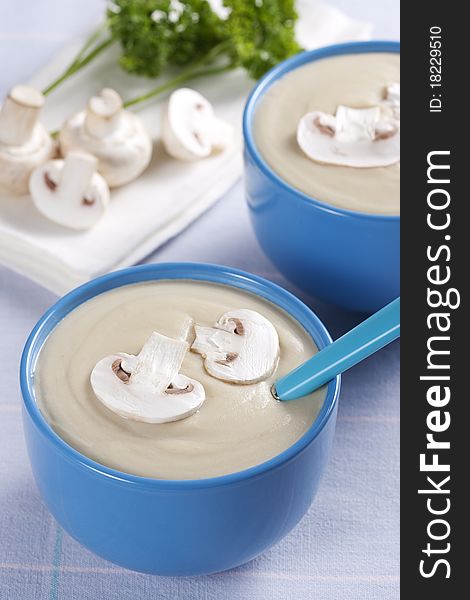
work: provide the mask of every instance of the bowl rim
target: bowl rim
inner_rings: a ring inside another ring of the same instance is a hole
[[[20,384],[24,408],[41,434],[45,436],[62,455],[80,467],[120,483],[157,490],[187,490],[235,484],[263,474],[290,461],[315,440],[332,416],[336,407],[340,390],[341,376],[337,377],[329,383],[323,405],[315,420],[301,438],[284,451],[270,459],[247,469],[215,477],[196,479],[166,480],[134,475],[108,467],[88,457],[72,447],[55,432],[42,414],[35,400],[34,385],[34,372],[38,357],[48,335],[61,320],[74,309],[90,299],[109,290],[131,284],[170,279],[205,281],[228,285],[261,296],[285,311],[304,328],[320,349],[332,342],[330,334],[318,316],[298,298],[280,286],[259,276],[234,268],[208,263],[191,263],[178,262],[140,265],[112,272],[91,280],[67,293],[48,309],[39,320],[29,335],[23,350],[20,366]]]
[[[251,156],[259,169],[270,179],[283,189],[294,195],[300,201],[321,210],[338,216],[375,221],[400,221],[400,215],[389,215],[369,213],[351,210],[335,206],[319,200],[294,187],[285,180],[272,169],[262,156],[255,143],[253,132],[253,120],[257,104],[271,85],[283,76],[293,70],[308,63],[325,58],[347,54],[378,53],[400,53],[400,41],[373,40],[367,41],[349,42],[331,45],[312,50],[301,52],[283,61],[268,71],[255,85],[248,97],[244,110],[242,120],[242,127],[245,144],[245,149]]]

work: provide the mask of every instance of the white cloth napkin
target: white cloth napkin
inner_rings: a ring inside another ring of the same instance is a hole
[[[224,153],[193,164],[182,163],[167,157],[159,142],[160,102],[149,103],[138,112],[156,141],[152,163],[143,176],[128,185],[113,191],[110,208],[103,219],[91,231],[77,232],[63,228],[47,220],[37,212],[29,197],[0,196],[0,262],[17,271],[56,293],[61,294],[97,275],[136,263],[186,227],[213,204],[236,182],[242,171],[241,146],[241,116],[245,99],[253,83],[240,71],[194,83],[194,87],[210,99],[218,115],[237,126],[237,143]],[[134,97],[149,89],[152,84],[147,80],[126,75],[117,65],[116,52],[109,51],[49,96],[41,118],[48,128],[56,129],[69,114],[82,108],[89,97],[103,87],[114,87],[126,98]],[[308,49],[342,41],[366,39],[370,37],[371,24],[354,21],[334,7],[307,0],[299,0],[298,5],[300,16],[298,27],[298,41]],[[54,57],[30,82],[40,89],[60,74],[84,41],[78,40]]]

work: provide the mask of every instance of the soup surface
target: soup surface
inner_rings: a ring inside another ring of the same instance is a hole
[[[40,409],[57,434],[78,451],[106,466],[132,474],[161,479],[197,479],[222,475],[242,470],[268,460],[288,448],[304,434],[316,418],[325,398],[325,387],[303,399],[284,403],[274,400],[270,392],[273,381],[309,358],[316,350],[314,343],[302,327],[285,312],[261,298],[229,286],[185,280],[173,281],[168,280],[125,286],[102,294],[83,304],[64,318],[49,336],[40,354],[35,375],[36,396]],[[152,331],[191,342],[194,338],[193,323],[212,326],[225,311],[246,307],[260,312],[275,325],[280,338],[280,361],[276,372],[268,380],[250,385],[235,385],[215,379],[205,371],[201,356],[190,351],[186,355],[180,372],[204,384],[207,399],[197,413],[180,421],[161,424],[151,424],[124,419],[106,408],[96,399],[90,384],[90,372],[102,357],[119,352],[137,354]]]
[[[257,148],[270,167],[284,180],[310,197],[341,208],[375,214],[398,215],[400,211],[400,163],[385,167],[373,168],[356,168],[316,163],[305,155],[298,145],[296,138],[297,125],[302,116],[309,112],[318,111],[335,114],[338,104],[358,109],[378,105],[388,84],[400,81],[400,61],[398,53],[364,53],[337,56],[318,60],[289,72],[271,86],[260,100],[254,119],[254,135]]]

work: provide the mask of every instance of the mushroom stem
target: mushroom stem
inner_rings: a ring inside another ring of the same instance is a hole
[[[63,169],[60,175],[60,180],[57,185],[58,190],[63,198],[84,198],[91,181],[91,179],[97,168],[97,161],[95,157],[90,154],[79,152],[70,152],[65,159]]]
[[[144,380],[152,381],[157,387],[165,389],[170,384],[173,377],[178,373],[180,369],[188,349],[188,344],[184,341],[168,338],[157,333],[153,332],[142,348],[140,352],[137,356],[136,364],[132,374],[133,381]]]
[[[0,143],[11,146],[20,146],[24,144],[31,138],[35,126],[38,121],[40,110],[44,103],[44,96],[38,91],[28,86],[18,85],[11,90],[0,110]]]
[[[89,102],[86,111],[85,126],[88,132],[92,135],[99,138],[104,137],[112,133],[118,128],[123,106],[122,100],[118,93],[108,87],[101,91],[100,95],[92,97]]]

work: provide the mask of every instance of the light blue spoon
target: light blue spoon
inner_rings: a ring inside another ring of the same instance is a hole
[[[276,382],[273,387],[273,395],[278,399],[284,401],[295,400],[312,392],[332,379],[399,337],[400,333],[400,298],[397,298],[347,333],[326,347],[300,366]]]

